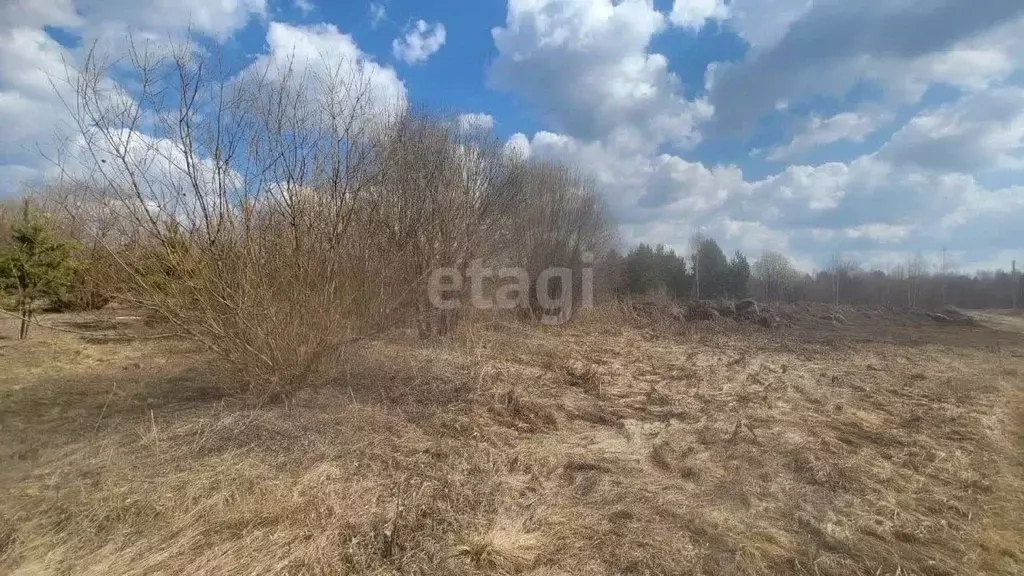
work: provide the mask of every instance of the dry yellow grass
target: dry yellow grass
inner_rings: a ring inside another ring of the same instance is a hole
[[[0,573],[37,574],[719,574],[1017,574],[1024,570],[1024,408],[1021,404],[1024,345],[1019,334],[958,327],[897,329],[847,342],[830,333],[830,343],[781,331],[639,323],[619,310],[602,310],[569,329],[533,328],[495,320],[468,325],[452,342],[423,344],[397,335],[362,346],[331,384],[257,411],[217,394],[206,357],[184,343],[156,340],[107,342],[38,330],[32,342],[0,341]],[[45,322],[79,322],[79,318],[50,318]]]

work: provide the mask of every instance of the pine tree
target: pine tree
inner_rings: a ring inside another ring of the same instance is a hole
[[[703,238],[700,243],[697,258],[697,266],[699,266],[699,296],[706,299],[724,297],[728,291],[731,271],[728,260],[716,241],[710,238]]]
[[[0,287],[14,291],[21,320],[19,339],[27,338],[35,304],[42,299],[62,297],[69,286],[73,271],[72,262],[72,246],[58,239],[45,218],[31,211],[29,201],[25,199],[21,219],[13,224],[11,231],[11,242],[0,254]]]
[[[645,295],[653,293],[658,287],[661,281],[656,251],[650,245],[640,244],[627,255],[626,267],[627,271],[628,293],[635,295]]]
[[[747,297],[748,293],[751,270],[748,260],[740,251],[736,251],[730,263],[730,282],[729,295],[737,299],[741,299]]]

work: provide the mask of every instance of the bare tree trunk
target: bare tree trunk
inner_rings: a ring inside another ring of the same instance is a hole
[[[20,340],[24,340],[28,337],[32,311],[32,302],[23,296],[19,296],[19,312],[20,316],[19,337]]]

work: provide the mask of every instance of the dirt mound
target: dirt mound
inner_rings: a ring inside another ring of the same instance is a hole
[[[954,306],[946,306],[941,313],[935,313],[931,312],[927,313],[928,317],[937,322],[943,324],[951,324],[972,326],[977,324],[974,318],[964,313]]]
[[[959,325],[975,325],[973,318],[951,307],[940,313],[908,308],[889,307],[874,305],[835,305],[817,302],[799,302],[795,303],[756,303],[762,315],[766,314],[776,316],[783,325],[804,328],[827,329],[840,329],[891,327],[926,327],[938,324]],[[749,315],[739,315],[739,319],[750,319]]]
[[[751,312],[755,314],[759,314],[759,309],[758,305],[756,301],[752,299],[745,299],[736,303],[735,310],[739,313],[744,313]]]
[[[704,300],[691,302],[686,308],[685,319],[691,321],[715,321],[724,316],[728,317],[730,315],[727,308],[715,302]],[[735,314],[734,308],[731,314]]]
[[[653,315],[679,323],[720,322],[727,324],[743,324],[767,328],[784,327],[830,330],[885,327],[922,327],[942,325],[972,326],[978,324],[974,318],[950,305],[940,312],[915,309],[872,305],[835,305],[817,302],[775,303],[758,302],[752,299],[746,299],[735,302],[726,300],[703,300],[671,305],[646,302],[634,304],[634,310],[642,316],[649,317]]]

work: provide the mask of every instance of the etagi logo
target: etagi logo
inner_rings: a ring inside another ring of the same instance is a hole
[[[432,270],[428,284],[428,297],[434,307],[444,310],[456,309],[462,306],[468,280],[469,305],[477,309],[499,309],[508,310],[531,307],[531,276],[525,268],[509,267],[498,268],[484,267],[481,259],[472,260],[464,271],[457,268],[447,267]],[[578,292],[574,284],[574,269],[564,267],[550,267],[540,271],[535,280],[533,293],[540,308],[546,312],[541,318],[542,323],[550,325],[562,324],[570,319],[573,310],[574,294],[579,294],[581,308],[593,307],[593,270],[594,254],[587,252],[581,255],[580,283]],[[498,282],[491,297],[485,294],[484,279],[494,279]]]

